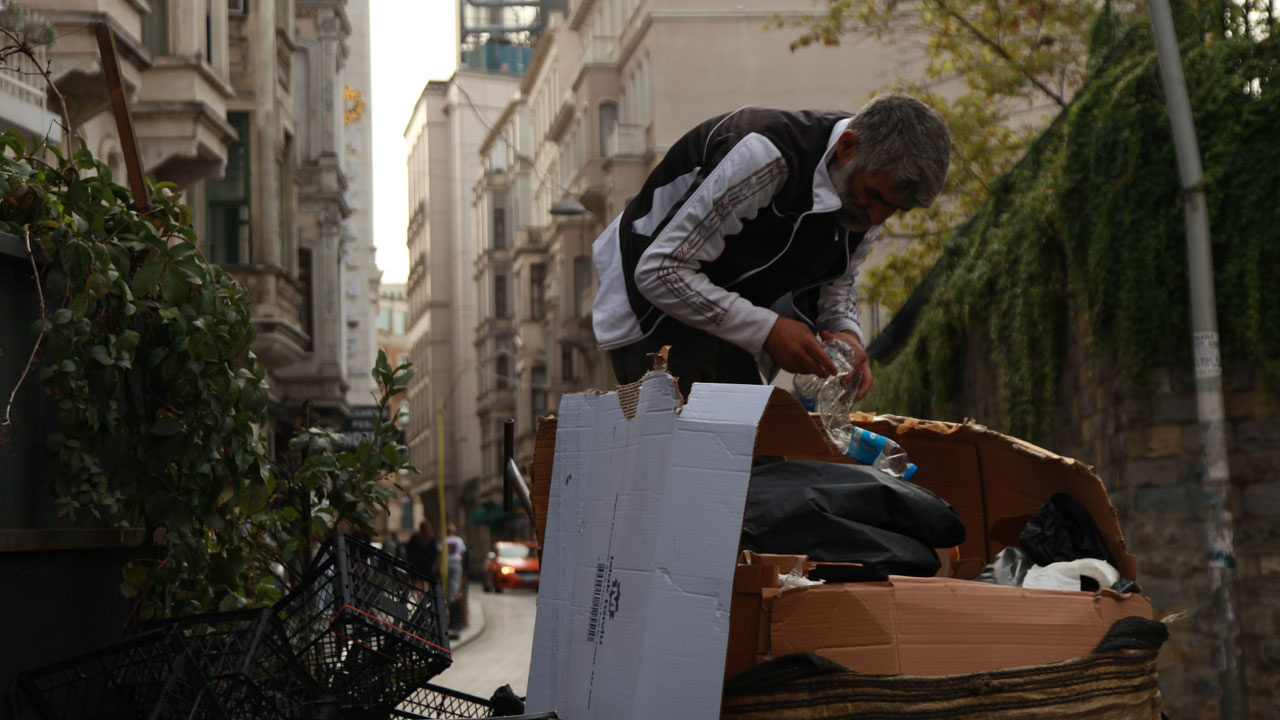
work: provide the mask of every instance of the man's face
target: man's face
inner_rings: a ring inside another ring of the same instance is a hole
[[[888,169],[874,170],[855,170],[851,161],[839,165],[830,171],[830,176],[841,199],[842,207],[837,213],[837,222],[851,232],[864,232],[873,226],[881,225],[896,212],[907,210],[906,204],[894,193],[892,173]]]

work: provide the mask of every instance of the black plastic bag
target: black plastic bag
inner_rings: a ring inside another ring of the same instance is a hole
[[[1056,493],[1049,498],[1028,522],[1020,537],[1020,547],[1036,565],[1046,566],[1056,562],[1064,562],[1084,558],[1102,559],[1114,565],[1099,531],[1086,510],[1066,493]]]
[[[1110,554],[1101,535],[1087,511],[1067,493],[1056,493],[1049,498],[1028,522],[1020,537],[1020,549],[1025,552],[1030,564],[1045,566],[1055,562],[1065,562],[1087,557],[1104,560],[1114,567],[1116,563]],[[1110,588],[1121,593],[1140,593],[1141,589],[1137,583],[1123,576]],[[1025,576],[1025,568],[1021,574]]]
[[[877,575],[894,574],[933,576],[940,566],[933,548],[957,545],[964,541],[965,528],[951,506],[926,489],[866,466],[799,460],[758,465],[753,471],[748,494],[740,547],[766,553],[803,554],[818,562],[857,562],[868,566]]]

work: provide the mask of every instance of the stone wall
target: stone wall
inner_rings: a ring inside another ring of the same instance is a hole
[[[1052,451],[1090,463],[1105,483],[1117,510],[1128,548],[1139,559],[1139,583],[1155,605],[1157,617],[1185,611],[1187,617],[1171,624],[1171,637],[1161,653],[1160,684],[1172,720],[1207,720],[1219,717],[1219,688],[1214,664],[1213,607],[1210,594],[1201,486],[1202,446],[1188,346],[1187,358],[1177,358],[1179,367],[1155,370],[1148,388],[1134,389],[1107,358],[1090,358],[1083,319],[1074,319],[1049,435],[1032,439]],[[1224,382],[1238,573],[1237,581],[1251,718],[1280,718],[1280,423],[1275,398],[1266,395],[1251,368],[1230,368]],[[966,364],[966,390],[960,413],[997,429],[1001,427],[993,374],[985,362],[986,351],[976,342]]]

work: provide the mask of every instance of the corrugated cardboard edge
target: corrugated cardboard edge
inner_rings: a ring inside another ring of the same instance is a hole
[[[1117,512],[1103,482],[1086,463],[1059,455],[1029,442],[1009,436],[972,421],[961,423],[922,420],[892,415],[876,415],[860,412],[853,414],[852,419],[856,425],[895,439],[921,432],[951,437],[958,441],[969,439],[988,445],[999,446],[1012,452],[1020,453],[1057,466],[1067,475],[1076,481],[1071,495],[1086,508],[1102,535],[1117,567],[1125,577],[1137,580],[1137,559],[1127,551]],[[903,442],[905,448],[910,442]]]

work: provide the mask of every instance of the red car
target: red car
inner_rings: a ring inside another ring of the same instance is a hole
[[[509,588],[528,588],[537,589],[539,585],[540,565],[534,541],[501,541],[495,543],[493,550],[488,553],[483,570],[483,588],[485,592],[500,592]]]

